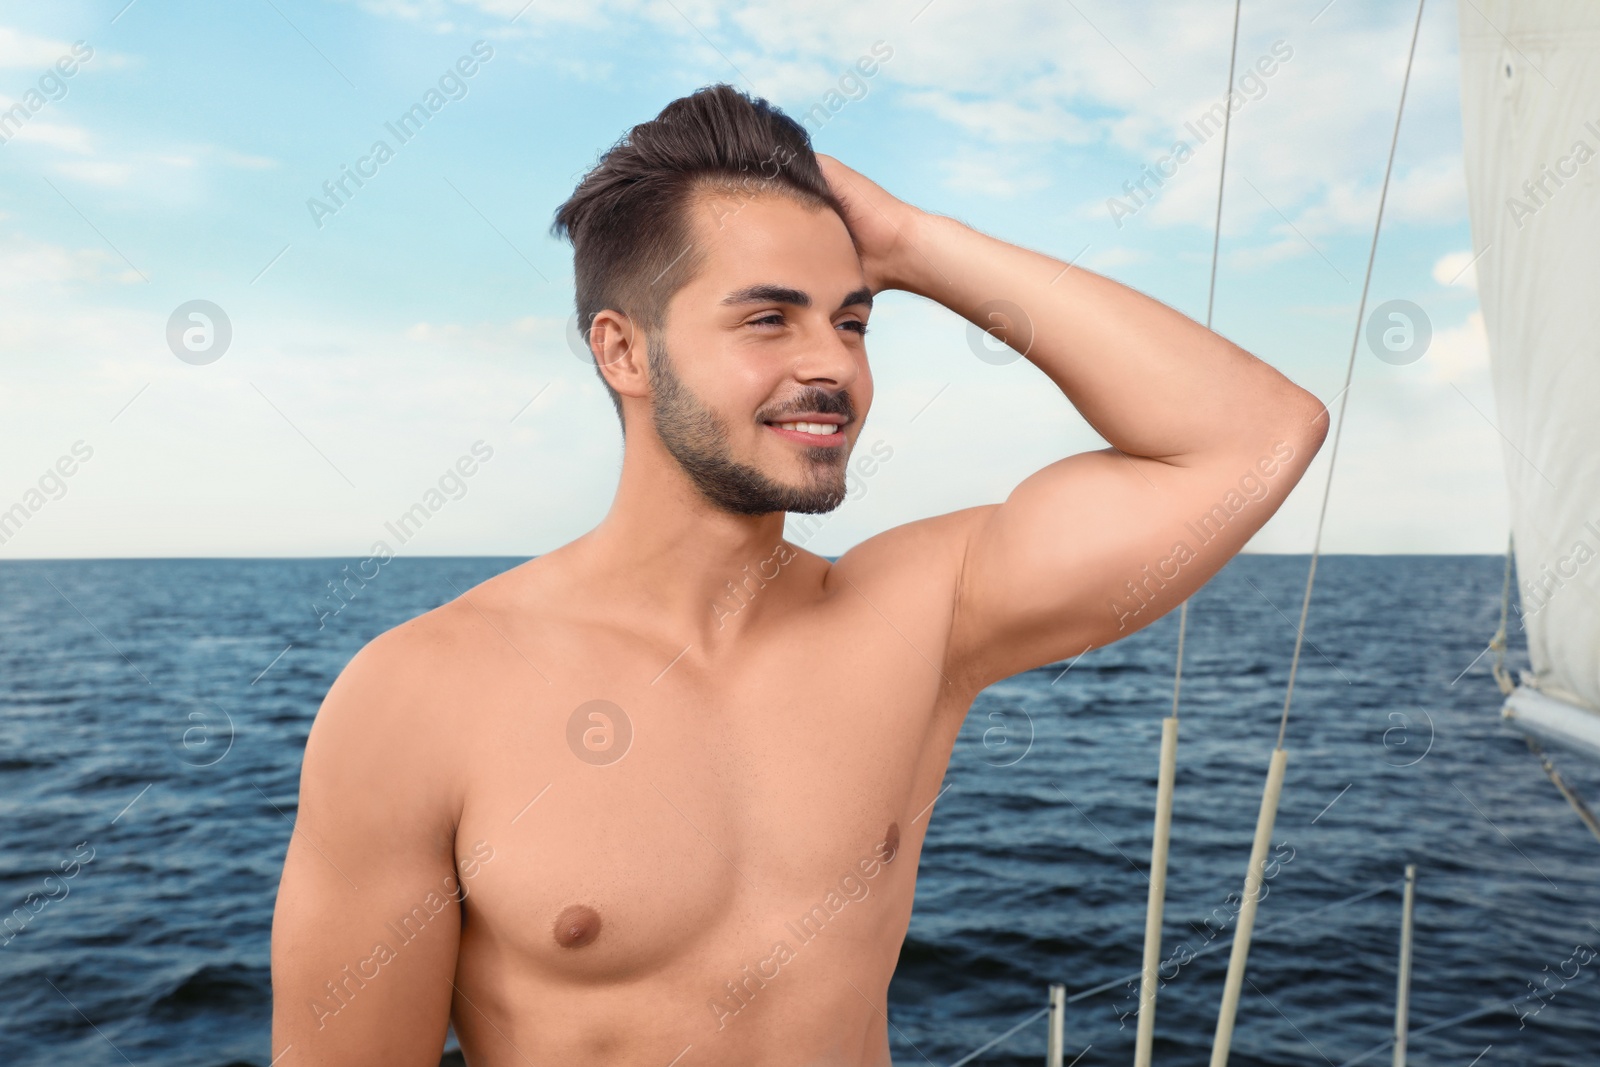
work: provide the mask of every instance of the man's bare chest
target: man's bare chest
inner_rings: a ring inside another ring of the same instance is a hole
[[[510,685],[485,678],[479,704],[467,713],[478,732],[456,845],[485,841],[495,856],[467,878],[463,948],[490,943],[525,972],[554,981],[613,981],[666,969],[726,966],[741,955],[766,954],[785,927],[824,901],[851,903],[856,938],[870,937],[888,916],[903,934],[922,837],[961,713],[950,714],[948,686],[937,668],[897,636],[897,648],[849,637],[842,629],[835,635],[797,632],[795,638],[710,664],[688,653],[662,667],[624,644],[585,653],[571,648],[559,666],[520,671]]]

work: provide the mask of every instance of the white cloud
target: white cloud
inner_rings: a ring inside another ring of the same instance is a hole
[[[131,272],[111,253],[0,240],[0,320],[8,324],[0,423],[4,474],[26,476],[34,449],[81,424],[100,427],[141,388],[149,388],[114,426],[124,435],[71,506],[144,516],[145,543],[95,541],[105,522],[42,522],[19,552],[365,552],[379,520],[479,435],[495,443],[500,489],[484,489],[430,530],[429,551],[541,550],[580,533],[604,513],[618,451],[613,413],[591,367],[571,354],[558,316],[375,324],[266,306],[227,305],[240,325],[235,349],[208,368],[178,363],[162,342],[165,308],[118,306]],[[904,150],[964,198],[1026,194],[1072,177],[1045,170],[1059,159],[1124,158],[1153,161],[1218,96],[1230,31],[1225,8],[1195,0],[1120,6],[1110,0],[983,9],[938,1],[909,23],[920,2],[891,11],[844,0],[818,0],[800,14],[774,0],[729,9],[704,0],[571,6],[552,0],[513,0],[367,0],[361,7],[431,34],[452,23],[465,32],[550,36],[572,27],[643,21],[671,67],[735,80],[728,57],[784,105],[815,102],[876,39],[896,50],[871,81],[871,107],[887,101],[951,128],[953,148],[908,141]],[[1309,27],[1310,8],[1249,10],[1239,55],[1248,63],[1283,38],[1296,53],[1234,118],[1229,174],[1252,182],[1294,222],[1288,225],[1241,181],[1230,180],[1226,228],[1229,265],[1313,256],[1295,228],[1315,242],[1370,233],[1410,22],[1401,13],[1361,0],[1346,0]],[[893,435],[897,456],[856,511],[829,525],[826,552],[906,518],[994,499],[1048,461],[1099,442],[1037,370],[1023,363],[999,369],[969,359],[959,319],[907,297],[895,335],[892,297],[875,316],[874,368],[880,389],[866,440]],[[1366,494],[1331,513],[1328,549],[1482,549],[1469,528],[1479,517],[1483,456],[1498,457],[1499,441],[1450,386],[1486,378],[1481,316],[1439,330],[1425,360],[1404,368],[1362,362],[1337,485]],[[1453,29],[1445,12],[1425,22],[1389,207],[1394,222],[1449,221],[1461,216]],[[76,179],[153,188],[188,170],[276,167],[276,161],[208,145],[118,145],[115,131],[35,124],[39,166],[74,166]],[[1220,144],[1209,143],[1136,221],[1141,225],[1211,227]],[[1256,547],[1305,552],[1322,481],[1315,472]],[[1007,429],[1006,443],[977,456],[944,405],[961,395],[960,422]],[[1099,270],[1145,262],[1153,252],[1097,245],[1085,261]],[[546,59],[593,72],[608,54],[603,42]],[[1455,521],[1459,540],[1442,545],[1430,509]],[[1329,314],[1353,316],[1354,294],[1328,273],[1328,293],[1352,299]],[[296,432],[302,431],[361,488],[353,491]],[[1108,236],[1104,203],[1109,187],[1090,206]],[[150,469],[184,475],[152,487]],[[1319,368],[1306,385],[1333,395]],[[910,424],[942,387],[960,384]],[[1342,376],[1343,351],[1326,363]]]
[[[72,46],[71,42],[38,37],[10,27],[0,26],[0,69],[15,69],[44,68],[53,64],[62,56],[71,54]]]
[[[131,164],[102,161],[94,162],[65,162],[57,164],[55,169],[63,175],[86,183],[103,186],[118,187],[126,185],[130,176],[134,173],[134,168]]]
[[[1460,382],[1485,376],[1489,368],[1489,352],[1483,317],[1480,310],[1474,310],[1463,325],[1435,331],[1428,350],[1418,365],[1426,373],[1429,380],[1442,383]]]
[[[990,153],[981,156],[970,152],[964,152],[943,161],[940,165],[945,174],[944,184],[950,189],[973,194],[980,197],[1008,197],[1049,187],[1051,180],[1049,176],[1037,172],[1027,159],[1015,157],[1003,158]]]
[[[0,244],[0,287],[15,295],[36,287],[58,288],[110,281],[123,282],[129,280],[126,264],[110,253],[92,249],[70,249],[21,237],[11,237]],[[7,323],[8,341],[21,342],[22,322],[9,317]],[[136,273],[130,280],[140,281]]]
[[[31,120],[15,130],[9,140],[26,143],[31,142],[59,150],[87,155],[92,153],[88,132],[81,127],[36,120]],[[0,110],[8,107],[11,102],[0,98]]]
[[[1115,246],[1106,248],[1095,248],[1088,253],[1086,265],[1098,272],[1111,271],[1124,266],[1147,262],[1153,257],[1147,252],[1122,246]]]
[[[105,187],[124,188],[141,187],[147,192],[168,196],[181,187],[173,183],[173,172],[200,172],[209,167],[254,170],[275,168],[279,164],[273,159],[250,155],[213,145],[192,145],[169,149],[129,153],[101,152],[90,147],[87,132],[77,128],[61,128],[72,130],[71,135],[49,140],[50,146],[98,157],[91,160],[58,160],[48,165],[55,173],[83,183]],[[34,127],[30,125],[22,130],[27,135]]]
[[[124,188],[141,173],[155,176],[159,168],[191,170],[204,161],[220,166],[242,169],[264,169],[278,166],[277,161],[214,145],[156,148],[130,152],[106,151],[92,133],[82,126],[55,122],[36,111],[22,122],[8,122],[4,131],[6,143],[13,141],[60,153],[99,157],[92,161],[56,161],[45,164],[56,173],[88,184]],[[9,27],[0,26],[0,68],[36,68],[42,73],[52,67],[59,58],[73,56],[73,43],[33,36]],[[67,96],[83,70],[99,67],[122,67],[130,65],[125,57],[108,55],[97,49],[90,58],[79,60],[79,70],[65,83]],[[18,103],[15,97],[0,94],[0,112]],[[48,98],[42,111],[47,111],[56,101]]]
[[[512,19],[526,32],[538,32],[538,28],[556,22],[587,22],[596,17],[601,7],[624,8],[633,5],[582,5],[569,3],[564,0],[359,0],[359,7],[372,14],[415,22],[436,33],[448,32],[460,27],[450,16],[475,9],[494,18],[500,29]]]
[[[921,107],[970,134],[996,144],[1036,144],[1060,141],[1078,145],[1091,143],[1102,138],[1103,129],[1057,103],[1048,101],[1032,102],[1006,98],[962,99],[957,94],[936,89],[921,89],[907,92],[903,99],[911,105]]]
[[[1442,286],[1459,286],[1477,292],[1476,255],[1471,250],[1446,254],[1436,261],[1431,272],[1432,278]]]
[[[881,39],[896,52],[872,80],[872,92],[892,84],[898,105],[923,111],[979,142],[946,165],[952,189],[973,193],[995,178],[971,161],[982,146],[1068,150],[1099,144],[1127,151],[1142,163],[1156,160],[1180,138],[1196,144],[1196,155],[1140,214],[1143,225],[1211,227],[1221,138],[1198,144],[1191,128],[1221,99],[1232,27],[1227,11],[1203,0],[1061,6],[1044,0],[996,7],[936,3],[918,11],[915,20],[845,0],[814,0],[800,19],[784,0],[755,0],[731,13],[705,0],[664,5],[632,0],[603,0],[588,9],[593,18],[647,20],[701,70],[726,69],[730,61],[765,95],[803,107],[831,86],[839,69]],[[1311,22],[1305,10],[1274,7],[1247,15],[1239,43],[1236,84],[1248,98],[1234,115],[1229,147],[1230,172],[1250,178],[1308,238],[1370,230],[1412,24],[1406,12],[1379,3],[1350,0]],[[1389,207],[1390,217],[1414,223],[1452,222],[1463,215],[1454,11],[1426,18],[1417,50]],[[417,20],[473,11],[508,19],[525,0],[366,0],[368,11]],[[1229,203],[1225,226],[1236,237],[1259,225],[1283,229],[1273,210],[1243,189]],[[1310,254],[1281,233],[1269,239],[1268,259]],[[1105,197],[1124,194],[1119,183],[1080,208],[1082,217],[1106,220]],[[1031,178],[997,185],[1004,195],[1042,187]],[[538,0],[517,25],[546,17]],[[1138,180],[1137,162],[1125,177]]]

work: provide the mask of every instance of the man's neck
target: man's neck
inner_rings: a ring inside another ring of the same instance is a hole
[[[663,452],[660,457],[626,456],[617,493],[604,520],[570,547],[589,584],[613,606],[623,605],[652,632],[682,633],[684,642],[710,651],[735,638],[789,596],[777,595],[797,559],[800,552],[783,541],[785,514],[779,511],[758,516],[733,514],[716,507],[700,494],[675,462]]]

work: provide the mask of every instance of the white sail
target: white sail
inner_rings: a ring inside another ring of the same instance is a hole
[[[1579,727],[1600,738],[1600,0],[1459,0],[1465,164],[1479,295],[1489,341],[1498,430],[1503,435],[1521,609],[1533,671],[1525,686],[1580,710]],[[1521,688],[1507,705],[1507,715],[1544,706],[1538,697]]]

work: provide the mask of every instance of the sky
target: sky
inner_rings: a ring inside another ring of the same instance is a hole
[[[391,522],[421,500],[433,514],[404,553],[536,555],[578,537],[605,516],[620,472],[621,440],[609,398],[572,346],[572,248],[548,233],[554,211],[610,144],[675,98],[724,80],[803,119],[815,144],[912,204],[1117,279],[1204,321],[1222,140],[1201,127],[1226,85],[1233,6],[1219,0],[905,3],[489,0],[242,0],[227,5],[174,0],[0,4],[0,205],[0,512],[22,502],[28,514],[0,546],[0,557],[368,556]],[[1356,316],[1415,8],[1363,0],[1243,3],[1212,326],[1333,406],[1347,402],[1321,550],[1363,553],[1503,553],[1508,525],[1504,464],[1476,295],[1462,165],[1456,6],[1436,1],[1425,9],[1367,306],[1404,299],[1425,314],[1432,337],[1421,357],[1398,363],[1374,353]],[[890,454],[840,509],[788,536],[829,556],[900,522],[1002,499],[1029,474],[1068,454],[1104,446],[1062,393],[1028,361],[979,356],[965,321],[932,301],[895,291],[878,296],[868,348],[877,393],[856,450]],[[1332,453],[1331,442],[1249,551],[1310,552]],[[394,128],[416,103],[434,104],[421,128]],[[207,321],[186,317],[195,300],[221,310]],[[1351,387],[1341,398],[1351,346],[1360,335]]]

